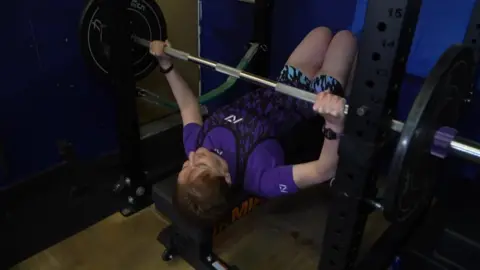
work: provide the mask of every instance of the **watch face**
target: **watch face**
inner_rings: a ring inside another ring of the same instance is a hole
[[[324,126],[323,131],[324,135],[326,139],[333,140],[335,140],[337,138],[337,134],[332,130],[328,128],[325,128]]]

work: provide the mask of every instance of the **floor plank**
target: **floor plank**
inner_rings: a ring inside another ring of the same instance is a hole
[[[245,218],[236,223],[215,239],[215,252],[224,260],[243,269],[312,269],[316,269],[319,259],[328,205],[327,197],[317,193],[314,200],[310,196],[308,208],[301,201],[309,197],[301,194],[300,198],[273,202],[261,207]],[[155,240],[158,232],[169,224],[168,220],[157,213],[152,206],[129,218],[125,218],[118,214],[113,215],[82,232],[61,242],[15,266],[13,270],[41,270],[45,269],[62,270],[90,269],[94,270],[117,269],[168,269],[176,270],[191,269],[183,260],[177,259],[169,263],[163,262],[160,257],[164,247]],[[363,250],[367,250],[369,245],[379,236],[386,226],[380,213],[374,215],[365,232]]]

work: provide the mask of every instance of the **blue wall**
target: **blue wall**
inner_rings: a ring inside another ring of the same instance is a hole
[[[355,3],[350,0],[329,1],[327,6],[324,1],[298,0],[294,2],[287,0],[275,0],[275,7],[273,15],[272,44],[272,56],[271,65],[272,77],[276,77],[291,53],[296,46],[310,30],[317,26],[327,25],[335,31],[348,28],[351,24],[355,11]],[[253,34],[253,5],[235,0],[202,0],[201,36],[200,34],[201,48],[200,52],[201,56],[230,65],[235,66],[243,56],[245,49]],[[215,88],[225,81],[226,77],[207,69],[201,69],[202,89],[204,93]]]
[[[112,103],[105,88],[101,88],[87,71],[80,53],[78,35],[79,21],[85,1],[62,1],[54,0],[36,1],[20,0],[2,12],[2,21],[1,25],[3,36],[9,38],[3,42],[1,53],[2,89],[0,93],[0,119],[1,133],[0,142],[4,148],[4,156],[6,167],[0,176],[0,187],[4,188],[29,176],[47,169],[61,162],[57,147],[57,142],[63,140],[72,142],[80,158],[91,159],[116,148],[116,142]]]

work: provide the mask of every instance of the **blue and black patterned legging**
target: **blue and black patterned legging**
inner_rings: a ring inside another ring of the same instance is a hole
[[[278,81],[289,85],[295,87],[314,93],[318,93],[328,89],[330,90],[332,94],[338,95],[343,97],[344,93],[343,88],[339,81],[332,77],[327,75],[320,75],[311,80],[306,76],[298,69],[292,66],[286,65],[282,70],[279,77]]]

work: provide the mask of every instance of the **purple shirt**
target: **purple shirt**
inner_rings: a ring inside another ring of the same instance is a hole
[[[274,197],[296,192],[298,188],[293,180],[293,176],[292,165],[284,165],[284,153],[280,144],[274,139],[266,139],[255,146],[254,150],[250,153],[244,173],[243,186],[245,190],[259,196],[266,197]],[[237,172],[237,150],[235,137],[231,130],[221,127],[215,127],[207,133],[202,146],[211,151],[215,152],[227,161],[232,180],[235,184]],[[185,151],[187,155],[191,152],[197,150],[197,138],[202,126],[191,122],[184,127],[183,136]]]

